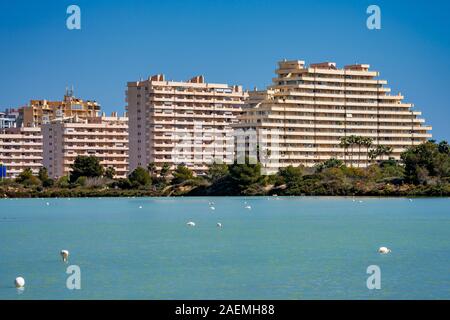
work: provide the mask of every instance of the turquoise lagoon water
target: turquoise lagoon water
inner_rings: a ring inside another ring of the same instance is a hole
[[[450,199],[404,199],[364,198],[354,201],[350,198],[283,197],[238,198],[223,197],[219,198],[53,199],[0,199],[0,299],[450,299]],[[70,263],[81,267],[81,290],[67,290],[66,285],[66,266],[58,256],[61,249],[70,249]],[[381,270],[381,290],[368,290],[366,286],[367,275],[366,270],[369,265],[378,265]],[[19,291],[13,287],[14,278],[21,275],[26,279],[25,291]],[[393,250],[390,255],[378,255],[377,248],[385,245]],[[194,221],[197,225],[192,228],[186,226],[187,221]],[[209,201],[215,201],[215,212],[209,208]],[[252,210],[244,209],[245,202],[252,206]],[[217,222],[222,222],[223,228],[216,227]]]

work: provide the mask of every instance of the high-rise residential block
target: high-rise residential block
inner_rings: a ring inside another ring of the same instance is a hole
[[[280,61],[273,83],[267,90],[250,92],[243,112],[235,129],[253,130],[257,133],[259,141],[265,148],[271,160],[266,169],[270,172],[276,171],[279,167],[304,165],[311,166],[331,158],[340,159],[353,166],[366,166],[370,161],[367,150],[381,145],[392,148],[391,158],[399,159],[401,153],[411,146],[420,144],[432,137],[429,132],[432,128],[424,124],[420,111],[414,109],[412,104],[403,102],[404,97],[400,94],[391,95],[386,80],[378,79],[379,73],[369,69],[369,65],[359,64],[346,66],[342,69],[337,68],[335,63],[328,62],[306,65],[304,61]],[[341,142],[341,138],[351,136],[370,138],[371,146],[367,144],[353,143],[345,147]]]
[[[100,109],[100,105],[96,101],[84,100],[74,97],[72,90],[67,90],[62,101],[31,100],[28,106],[19,108],[19,112],[18,125],[27,127],[40,126],[44,124],[49,123],[54,120],[63,120],[72,117],[76,117],[83,119],[97,117]]]
[[[186,82],[166,81],[164,75],[158,74],[141,81],[129,82],[126,94],[127,98],[127,109],[129,117],[130,161],[130,171],[139,166],[145,167],[152,162],[160,168],[165,162],[173,166],[182,163],[194,170],[198,175],[206,171],[208,163],[217,162],[233,162],[233,131],[231,125],[236,122],[246,95],[241,86],[223,84],[205,83],[203,76],[197,76]]]
[[[6,111],[2,112],[0,112],[0,130],[3,129],[12,128],[17,126],[18,110],[14,109],[6,109]]]
[[[40,128],[32,127],[34,128],[12,128],[0,130],[0,163],[7,168],[7,177],[11,178],[15,178],[25,169],[30,168],[36,175],[42,166],[43,153],[42,148],[42,136]]]
[[[115,169],[116,174],[115,178],[123,178],[127,176],[128,172],[128,117],[120,117],[114,112],[109,118],[105,116],[83,119],[72,118],[61,121],[53,121],[42,126],[43,142],[43,164],[48,170],[50,177],[57,178],[70,175],[71,167],[77,156],[94,156],[98,158],[105,169],[111,167]]]

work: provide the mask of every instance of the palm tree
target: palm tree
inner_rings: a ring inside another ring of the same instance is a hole
[[[393,152],[393,148],[389,146],[378,146],[380,150],[379,153],[381,157],[381,160],[383,160],[383,156],[388,156]]]
[[[150,162],[149,164],[148,162],[147,169],[151,176],[154,176],[156,172],[156,170],[157,168],[155,163],[154,162]]]
[[[372,150],[368,151],[368,158],[370,159],[370,163],[374,161],[373,160],[377,158],[378,156],[378,154],[377,149],[370,149]]]
[[[340,145],[344,150],[344,164],[346,164],[346,157],[347,149],[349,145],[348,137],[341,137],[340,140]]]
[[[360,167],[361,153],[361,148],[363,144],[364,138],[365,137],[359,136],[355,136],[354,141],[355,143],[358,147],[358,168]]]
[[[163,163],[162,167],[160,171],[160,176],[165,179],[168,175],[170,172],[171,167],[169,163]]]
[[[362,144],[366,149],[366,164],[369,165],[367,157],[368,159],[369,157],[369,149],[372,145],[373,143],[373,139],[369,137],[363,137],[362,140]]]
[[[353,167],[353,150],[355,143],[356,145],[357,137],[354,135],[352,135],[348,137],[348,142],[351,150],[350,155],[350,166]]]
[[[383,156],[388,156],[393,152],[393,148],[389,146],[381,145],[377,145],[375,149],[370,150],[369,154],[369,158],[372,160],[376,159],[377,157],[381,157],[381,160],[383,160]]]

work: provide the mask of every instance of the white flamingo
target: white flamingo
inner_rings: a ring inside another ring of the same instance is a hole
[[[68,260],[69,255],[69,251],[67,250],[61,250],[60,254],[63,260],[63,262],[67,262]]]
[[[378,249],[378,253],[383,254],[387,254],[391,252],[391,249],[390,249],[386,247],[381,247]]]

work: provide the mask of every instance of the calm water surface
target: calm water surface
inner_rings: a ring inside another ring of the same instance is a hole
[[[0,299],[450,299],[450,199],[402,199],[364,198],[354,201],[350,198],[282,197],[236,198],[223,197],[219,198],[53,199],[0,199]],[[70,253],[69,265],[78,265],[81,269],[81,290],[67,290],[66,285],[66,267],[59,257],[60,249],[68,249]],[[382,290],[368,290],[366,285],[368,265],[379,265],[382,275]],[[20,274],[26,279],[26,289],[20,292],[13,287],[13,280]],[[378,255],[377,248],[385,245],[393,250],[390,255]],[[186,226],[187,221],[194,221],[196,225],[193,229]],[[216,210],[209,209],[209,201],[214,201]],[[217,222],[222,222],[223,228],[216,228]],[[251,206],[251,210],[245,209],[246,203]]]

